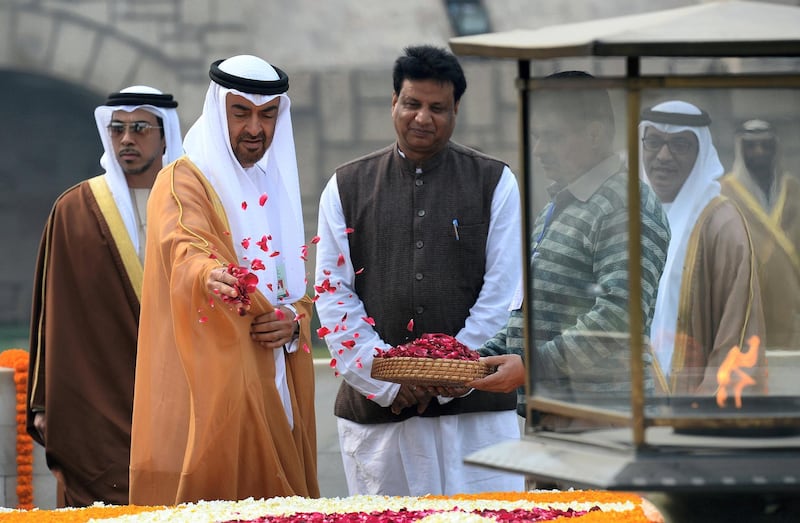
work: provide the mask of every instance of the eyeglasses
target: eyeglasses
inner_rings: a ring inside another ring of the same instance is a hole
[[[128,129],[132,134],[139,136],[145,136],[153,129],[161,129],[161,127],[145,121],[137,121],[126,123],[118,121],[112,121],[107,127],[109,134],[113,137],[122,137]]]
[[[660,151],[663,147],[666,144],[671,153],[680,155],[688,153],[694,145],[693,141],[683,138],[675,138],[667,140],[656,136],[647,136],[642,139],[643,148],[648,151],[655,152]]]

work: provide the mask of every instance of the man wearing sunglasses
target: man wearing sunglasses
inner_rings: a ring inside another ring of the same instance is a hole
[[[651,338],[656,357],[656,376],[661,389],[673,394],[711,394],[717,390],[717,370],[732,348],[739,347],[741,351],[758,350],[756,367],[749,371],[757,386],[745,388],[745,393],[760,390],[766,383],[765,357],[752,340],[753,335],[764,340],[764,317],[760,299],[756,260],[751,242],[751,232],[736,204],[721,195],[719,179],[724,171],[712,141],[709,115],[698,107],[682,101],[667,101],[643,111],[639,129],[642,142],[641,159],[645,175],[664,206],[672,232],[665,269],[659,283],[655,313],[651,329]]]
[[[796,250],[800,242],[800,185],[796,177],[782,171],[779,160],[780,144],[776,130],[769,122],[758,119],[744,121],[737,130],[735,137],[735,157],[732,170],[721,179],[722,194],[735,201],[742,211],[752,232],[752,239],[759,264],[759,281],[766,322],[766,339],[764,346],[771,349],[795,348],[796,341],[800,336],[800,253]]]
[[[46,449],[48,465],[59,482],[58,506],[85,506],[97,501],[123,505],[128,503],[128,476],[136,353],[145,242],[146,208],[149,191],[161,167],[182,155],[180,126],[173,96],[147,86],[134,86],[110,95],[106,103],[95,110],[95,118],[104,150],[100,163],[105,173],[68,188],[55,202],[41,239],[33,296],[27,421],[29,434]]]

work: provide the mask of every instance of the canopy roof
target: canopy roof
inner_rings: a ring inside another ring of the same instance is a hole
[[[796,7],[762,2],[733,0],[708,3],[642,14],[602,19],[586,22],[550,26],[534,30],[517,30],[451,38],[450,45],[455,54],[524,60],[572,57],[605,56],[626,57],[631,56],[672,57],[681,56],[704,57],[775,57],[800,56],[800,8]]]

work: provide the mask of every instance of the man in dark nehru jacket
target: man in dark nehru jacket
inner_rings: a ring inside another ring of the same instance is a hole
[[[149,86],[134,86],[110,95],[106,104],[95,108],[95,118],[104,150],[100,163],[105,173],[75,185],[56,199],[41,240],[34,285],[30,346],[27,419],[28,433],[45,448],[48,466],[58,480],[58,506],[85,506],[97,501],[123,505],[128,503],[128,474],[135,367],[147,215],[147,199],[159,169],[182,154],[179,120],[173,97]]]
[[[320,197],[316,274],[316,285],[326,289],[315,302],[322,326],[331,332],[324,337],[343,380],[334,406],[349,494],[420,495],[524,489],[523,476],[464,464],[464,457],[481,448],[520,436],[515,393],[497,394],[475,391],[438,395],[422,387],[376,380],[369,376],[376,348],[384,349],[414,340],[424,334],[446,334],[475,349],[504,325],[522,269],[519,194],[515,176],[506,163],[451,141],[462,96],[468,84],[456,57],[444,49],[424,45],[408,47],[394,62],[391,112],[397,140],[381,149],[338,167]]]
[[[308,349],[311,300],[306,296],[304,232],[286,73],[255,56],[241,55],[211,64],[209,85],[202,114],[188,132],[184,144],[186,155],[162,170],[151,196],[135,390],[131,456],[131,503],[145,505],[282,496],[318,496],[313,361]]]

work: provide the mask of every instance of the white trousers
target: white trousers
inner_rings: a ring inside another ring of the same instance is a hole
[[[366,494],[399,496],[446,495],[495,491],[521,491],[525,489],[524,476],[463,463],[464,457],[482,448],[508,440],[520,439],[519,419],[515,411],[473,413],[435,417],[413,417],[398,423],[361,424],[337,417],[340,447],[350,495]]]

